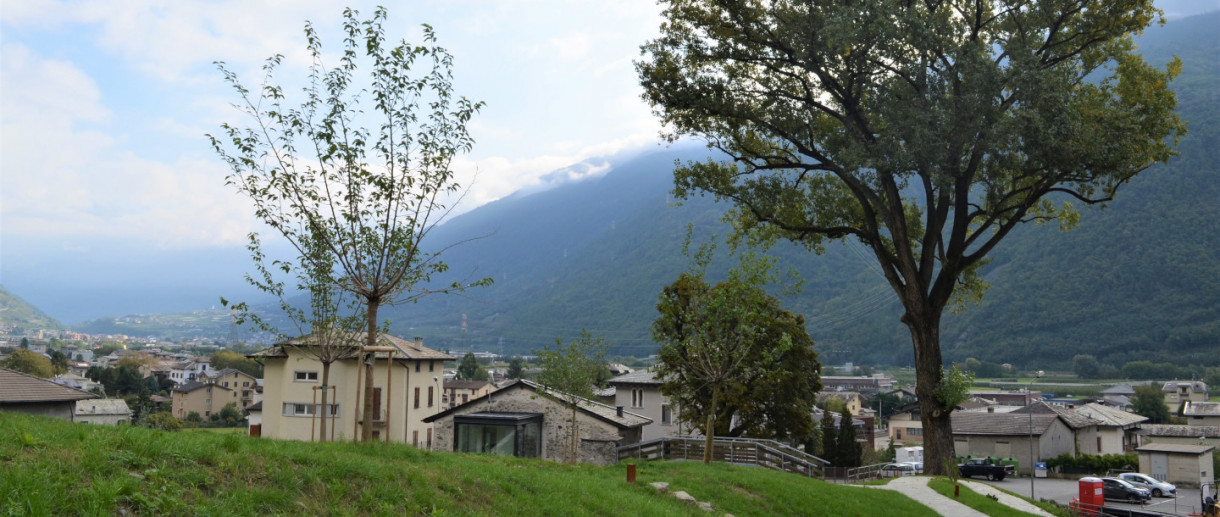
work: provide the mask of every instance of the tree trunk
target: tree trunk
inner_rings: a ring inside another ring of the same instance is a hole
[[[571,435],[570,446],[570,453],[569,462],[573,464],[578,463],[579,453],[579,433],[577,423],[577,409],[576,411],[577,400],[572,400],[572,416],[569,431]]]
[[[368,442],[372,440],[373,423],[375,415],[373,415],[373,391],[374,386],[373,377],[374,353],[370,352],[367,357],[363,352],[359,356],[364,363],[365,373],[363,412],[363,425],[361,431],[361,441]],[[376,346],[377,330],[377,317],[379,305],[379,299],[373,298],[367,298],[367,326],[366,347]]]
[[[955,455],[951,424],[951,412],[953,408],[946,408],[936,397],[935,390],[942,380],[942,358],[939,337],[940,311],[924,311],[925,317],[914,316],[909,309],[901,320],[910,328],[913,342],[917,383],[916,388],[923,429],[924,465],[926,473],[930,475],[946,475],[949,468],[955,468]]]
[[[714,419],[719,389],[717,385],[713,384],[711,404],[708,413],[705,431],[705,445],[704,464],[709,464],[713,461],[714,438],[715,434],[714,423]]]
[[[331,363],[327,362],[323,362],[322,381],[321,413],[319,442],[327,442],[327,424],[329,413],[327,405],[329,388],[329,372]]]

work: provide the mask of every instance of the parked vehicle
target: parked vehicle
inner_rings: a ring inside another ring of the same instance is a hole
[[[1108,500],[1122,500],[1131,503],[1143,503],[1151,499],[1151,493],[1148,489],[1137,487],[1126,481],[1116,478],[1102,478],[1103,484],[1104,498]]]
[[[1150,491],[1153,497],[1176,497],[1176,486],[1166,482],[1157,480],[1149,476],[1138,473],[1124,473],[1117,476],[1120,479],[1126,481],[1134,486],[1146,489]]]
[[[890,463],[883,466],[881,472],[883,477],[889,477],[912,476],[917,474],[919,470],[914,463],[904,462],[900,463]]]
[[[1012,466],[1001,465],[990,458],[970,458],[964,463],[958,465],[959,474],[961,477],[970,478],[976,476],[982,476],[989,480],[1002,480],[1011,473]]]

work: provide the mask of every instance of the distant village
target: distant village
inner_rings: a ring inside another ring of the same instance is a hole
[[[146,425],[173,429],[183,426],[243,426],[252,437],[306,441],[355,440],[367,424],[374,438],[431,450],[485,453],[559,460],[575,456],[582,462],[606,465],[627,457],[673,454],[675,440],[689,448],[700,430],[681,425],[676,408],[661,391],[662,379],[645,366],[607,365],[611,377],[588,398],[574,398],[529,379],[520,362],[485,352],[458,357],[430,348],[419,338],[409,340],[383,334],[373,352],[372,421],[362,417],[364,372],[354,354],[333,361],[323,385],[323,366],[309,343],[282,343],[259,349],[205,340],[174,342],[120,335],[93,336],[70,332],[41,330],[14,333],[10,327],[0,339],[0,361],[31,354],[66,364],[48,378],[0,368],[0,410],[39,414],[91,425]],[[1137,454],[1140,470],[1185,486],[1197,486],[1213,479],[1213,448],[1220,443],[1220,402],[1211,402],[1206,382],[1173,380],[1159,383],[1166,407],[1177,423],[1155,422],[1131,411],[1136,391],[1131,384],[1115,384],[1092,397],[1060,397],[1034,389],[1033,381],[1015,389],[975,389],[953,414],[954,447],[959,458],[991,458],[1021,475],[1071,468],[1046,466],[1051,458]],[[890,376],[881,374],[821,376],[823,389],[813,410],[815,420],[841,428],[846,413],[865,457],[881,463],[860,466],[882,476],[907,464],[912,471],[922,468],[922,422],[913,386],[898,386]],[[790,443],[793,457],[807,458],[807,473],[830,471],[836,467]],[[121,379],[124,368],[136,372],[124,387]]]

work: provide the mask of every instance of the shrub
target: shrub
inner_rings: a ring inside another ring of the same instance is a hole
[[[148,427],[168,431],[177,431],[183,428],[183,422],[177,418],[173,417],[171,413],[166,411],[150,414],[147,420]]]
[[[1047,460],[1048,467],[1064,470],[1086,471],[1092,473],[1103,473],[1113,470],[1131,469],[1138,467],[1138,455],[1133,453],[1125,454],[1085,455],[1073,456],[1069,454],[1064,454]]]

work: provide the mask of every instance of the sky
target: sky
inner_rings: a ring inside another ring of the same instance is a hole
[[[315,0],[119,1],[19,0],[0,5],[0,284],[57,317],[71,321],[111,314],[181,310],[200,301],[171,301],[173,292],[218,284],[241,285],[249,264],[243,249],[248,232],[257,228],[247,202],[223,181],[228,171],[204,135],[218,132],[222,122],[242,123],[241,114],[230,104],[239,100],[213,63],[221,60],[248,85],[258,84],[263,60],[276,53],[286,56],[280,77],[303,79],[307,63],[303,26],[310,19],[331,49],[339,48],[342,3]],[[538,188],[550,172],[591,157],[658,147],[659,123],[643,100],[633,65],[641,44],[659,34],[660,8],[653,0],[385,0],[390,38],[418,41],[423,22],[434,27],[440,43],[453,53],[456,92],[487,105],[468,125],[476,141],[473,151],[455,161],[460,183],[471,187],[463,209],[470,209],[523,189]],[[1219,8],[1220,0],[1158,0],[1170,16]],[[368,17],[377,3],[357,2],[350,4]]]
[[[213,63],[222,60],[247,86],[259,83],[263,61],[274,53],[286,56],[280,75],[288,85],[304,79],[308,63],[302,27],[311,20],[330,50],[340,48],[343,3],[310,0],[172,1],[123,0],[118,2],[23,0],[0,6],[0,284],[55,316],[72,320],[112,313],[117,307],[61,309],[64,305],[105,305],[104,290],[121,299],[122,295],[98,278],[129,275],[127,283],[156,282],[139,274],[143,271],[169,276],[169,262],[224,255],[209,265],[243,257],[247,233],[257,227],[247,202],[223,181],[228,170],[212,149],[204,134],[219,134],[220,124],[244,122],[232,103],[239,99]],[[387,1],[389,38],[418,42],[424,22],[434,28],[440,44],[453,54],[456,93],[487,104],[468,126],[476,142],[473,151],[453,162],[461,183],[472,188],[459,210],[467,210],[526,188],[537,188],[550,172],[588,158],[658,146],[659,124],[643,100],[633,66],[641,44],[659,33],[660,9],[652,0]],[[369,17],[377,2],[348,4]],[[162,306],[151,300],[137,310],[154,311]],[[246,268],[228,274],[239,285]],[[186,278],[206,284],[207,278]]]

